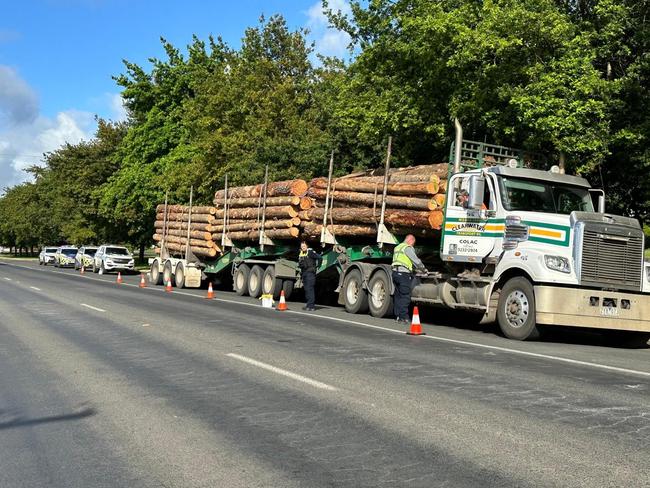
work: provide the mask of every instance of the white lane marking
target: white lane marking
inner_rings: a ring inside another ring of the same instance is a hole
[[[320,389],[331,391],[338,391],[338,389],[330,385],[292,372],[246,357],[238,354],[228,353],[227,356],[228,356],[258,367],[284,376],[310,385]]]
[[[643,376],[644,377],[650,377],[650,372],[617,367],[599,363],[577,360],[556,356],[513,349],[504,347],[477,343],[469,341],[448,338],[432,335],[423,335],[417,337],[424,339],[457,344],[519,355],[544,359],[610,371]],[[395,334],[405,334],[405,331],[401,331],[389,328],[346,319],[298,311],[287,310],[286,313],[309,316],[316,316],[320,318],[383,331]],[[213,301],[242,305],[260,308],[259,304],[219,298],[215,298]],[[173,294],[183,295],[202,299],[203,296],[174,290]],[[34,271],[39,270],[31,267],[7,263],[10,266],[28,269]],[[86,279],[108,283],[109,281],[91,277],[83,276]],[[164,292],[164,288],[152,287],[146,289]],[[51,272],[63,274],[70,276],[70,274],[64,272],[51,270]],[[127,286],[138,287],[138,285],[132,284],[124,284]]]
[[[2,278],[7,281],[12,281],[10,278],[6,277]]]
[[[28,287],[30,288],[37,291],[41,291],[41,289],[37,287],[33,286]]]
[[[80,305],[93,310],[100,312],[106,312],[106,310],[83,303],[80,304]]]

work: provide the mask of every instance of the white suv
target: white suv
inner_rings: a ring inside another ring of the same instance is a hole
[[[108,245],[101,245],[94,255],[92,268],[93,272],[102,274],[111,271],[134,271],[134,258],[127,248],[122,246]]]

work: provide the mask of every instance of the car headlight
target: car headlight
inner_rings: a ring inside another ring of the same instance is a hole
[[[552,270],[558,271],[564,273],[570,273],[571,271],[570,264],[568,258],[560,256],[546,255],[544,257],[546,267]]]

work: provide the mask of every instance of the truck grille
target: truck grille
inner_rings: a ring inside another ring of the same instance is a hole
[[[642,231],[619,226],[585,225],[583,235],[583,244],[581,268],[581,284],[607,287],[640,290],[642,277],[643,243],[643,236]]]

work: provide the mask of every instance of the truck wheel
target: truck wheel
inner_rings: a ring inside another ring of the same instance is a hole
[[[247,264],[243,264],[238,266],[234,276],[233,285],[234,290],[238,296],[245,296],[248,292],[248,279],[250,272],[250,268]]]
[[[281,291],[284,291],[285,299],[285,300],[289,300],[294,290],[295,281],[288,279],[287,280],[283,280],[282,284]],[[278,299],[279,301],[279,297],[278,295]]]
[[[262,283],[262,294],[268,294],[272,295],[274,300],[279,300],[280,295],[282,288],[282,280],[275,277],[275,269],[273,265],[269,265],[266,269],[263,276]]]
[[[154,260],[151,266],[150,271],[149,279],[151,284],[156,285],[161,285],[162,283],[162,274],[160,273],[158,260]]]
[[[174,278],[175,286],[180,289],[184,288],[185,280],[185,278],[184,267],[182,263],[179,263],[176,268],[174,275]]]
[[[501,330],[505,336],[511,339],[520,340],[535,339],[539,338],[539,331],[536,325],[535,299],[533,286],[526,278],[520,277],[515,277],[506,282],[505,286],[502,288],[499,300],[497,314],[497,319]]]
[[[165,285],[166,286],[171,280],[172,282],[172,267],[171,263],[167,262],[164,266],[163,271],[163,281]]]
[[[248,278],[248,293],[252,298],[257,298],[261,295],[263,282],[264,270],[260,265],[254,265],[251,269]]]
[[[368,284],[368,291],[369,297],[368,302],[370,314],[375,317],[382,318],[392,313],[393,305],[392,296],[390,292],[390,282],[388,277],[385,272],[379,271],[373,275]]]
[[[368,312],[368,296],[366,291],[362,286],[362,280],[360,270],[354,269],[345,277],[343,285],[344,301],[346,312],[355,314]]]

